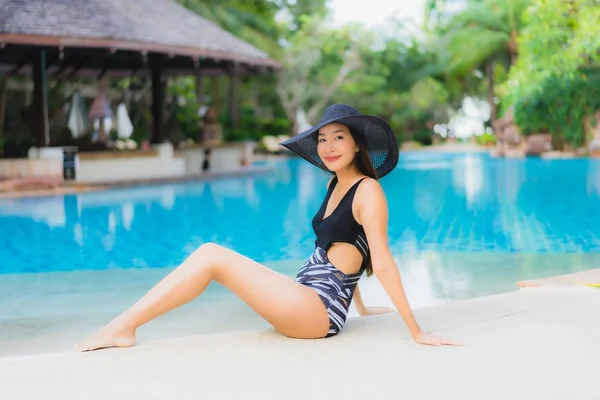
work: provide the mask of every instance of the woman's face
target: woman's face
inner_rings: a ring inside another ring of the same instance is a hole
[[[342,170],[348,167],[353,163],[358,147],[351,134],[347,126],[335,123],[324,126],[318,131],[318,143],[317,148],[319,156],[325,165],[330,171],[335,172]]]

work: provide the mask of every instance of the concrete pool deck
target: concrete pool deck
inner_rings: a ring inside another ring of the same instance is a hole
[[[130,349],[111,349],[83,354],[68,352],[0,359],[0,398],[13,400],[45,398],[76,399],[316,399],[408,398],[413,399],[600,399],[597,361],[600,357],[600,320],[597,316],[600,305],[600,290],[584,287],[547,288],[543,287],[449,303],[415,311],[423,329],[465,342],[467,346],[437,348],[417,345],[411,340],[401,318],[395,314],[351,319],[343,333],[327,340],[296,340],[285,338],[269,330],[193,336],[176,339],[142,342]]]
[[[143,185],[155,185],[176,183],[208,181],[219,179],[252,176],[268,173],[273,171],[275,167],[268,165],[261,165],[259,166],[253,166],[243,167],[234,170],[210,172],[194,174],[189,174],[184,176],[151,178],[129,179],[112,180],[87,183],[82,183],[75,181],[62,181],[54,187],[46,188],[34,188],[22,190],[3,191],[0,186],[0,200],[8,199],[53,196],[92,192]]]
[[[549,277],[548,278],[519,281],[517,284],[520,288],[531,287],[558,286],[581,286],[600,287],[600,269],[591,269],[593,270],[582,271],[575,273]]]

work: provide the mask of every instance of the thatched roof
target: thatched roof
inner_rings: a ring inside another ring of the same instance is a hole
[[[172,58],[180,56],[201,60],[233,61],[255,66],[278,67],[277,63],[269,58],[264,52],[224,30],[217,25],[199,16],[172,0],[0,0],[0,45],[8,47],[18,45],[31,45],[64,48],[108,49],[112,52],[125,51],[164,53]],[[0,59],[3,64],[7,61]]]

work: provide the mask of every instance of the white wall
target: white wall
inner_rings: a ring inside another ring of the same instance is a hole
[[[202,173],[202,164],[204,160],[204,149],[200,147],[194,147],[182,150],[176,155],[172,145],[168,143],[152,146],[158,153],[137,154],[132,156],[87,158],[82,156],[77,159],[76,181],[83,183],[93,183],[158,178],[183,177],[187,175],[197,175]],[[0,176],[23,176],[56,175],[62,176],[62,160],[63,156],[61,148],[44,148],[40,149],[32,148],[29,153],[29,159],[19,160],[0,160]],[[224,145],[212,148],[210,171],[215,172],[232,171],[240,168],[240,161],[244,155],[252,163],[253,143]],[[9,166],[5,161],[12,161]]]
[[[99,159],[89,160],[81,160],[76,174],[76,181],[84,183],[104,182],[153,178],[159,178],[183,176],[185,173],[185,167],[182,159],[178,159],[164,160],[159,157],[137,157],[135,158]]]
[[[240,168],[240,161],[246,150],[243,145],[236,145],[230,145],[212,148],[212,152],[210,156],[210,170],[215,172],[236,170]],[[202,164],[204,160],[204,148],[191,148],[182,151],[184,155],[186,172],[189,174],[197,174],[202,172]]]
[[[121,157],[115,158],[85,159],[80,159],[76,174],[76,182],[88,183],[155,178],[176,177],[185,175],[185,164],[183,159],[174,157],[173,149],[170,144],[162,144],[154,147],[158,151],[158,155],[138,156],[126,158]]]
[[[0,161],[0,177],[7,178],[36,177],[62,176],[62,160],[52,159],[4,159]]]

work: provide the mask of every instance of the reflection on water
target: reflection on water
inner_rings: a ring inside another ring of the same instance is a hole
[[[456,159],[452,166],[452,170],[453,184],[456,189],[464,192],[467,204],[470,207],[476,201],[482,197],[480,192],[483,188],[483,173],[484,175],[483,159],[478,155],[467,154],[464,158]]]
[[[201,244],[210,241],[222,244],[261,262],[281,260],[305,260],[315,243],[310,220],[321,205],[329,175],[301,160],[279,162],[273,174],[194,183],[147,186],[75,195],[6,200],[0,201],[0,269],[2,273],[64,270],[175,266]],[[593,160],[515,160],[493,159],[484,154],[437,154],[423,153],[403,154],[397,169],[381,181],[388,198],[390,245],[394,254],[419,256],[423,252],[549,252],[600,251],[600,212],[600,162]]]
[[[600,197],[600,159],[597,159],[590,163],[588,170],[587,177],[587,191],[588,196],[592,196],[597,198]]]

